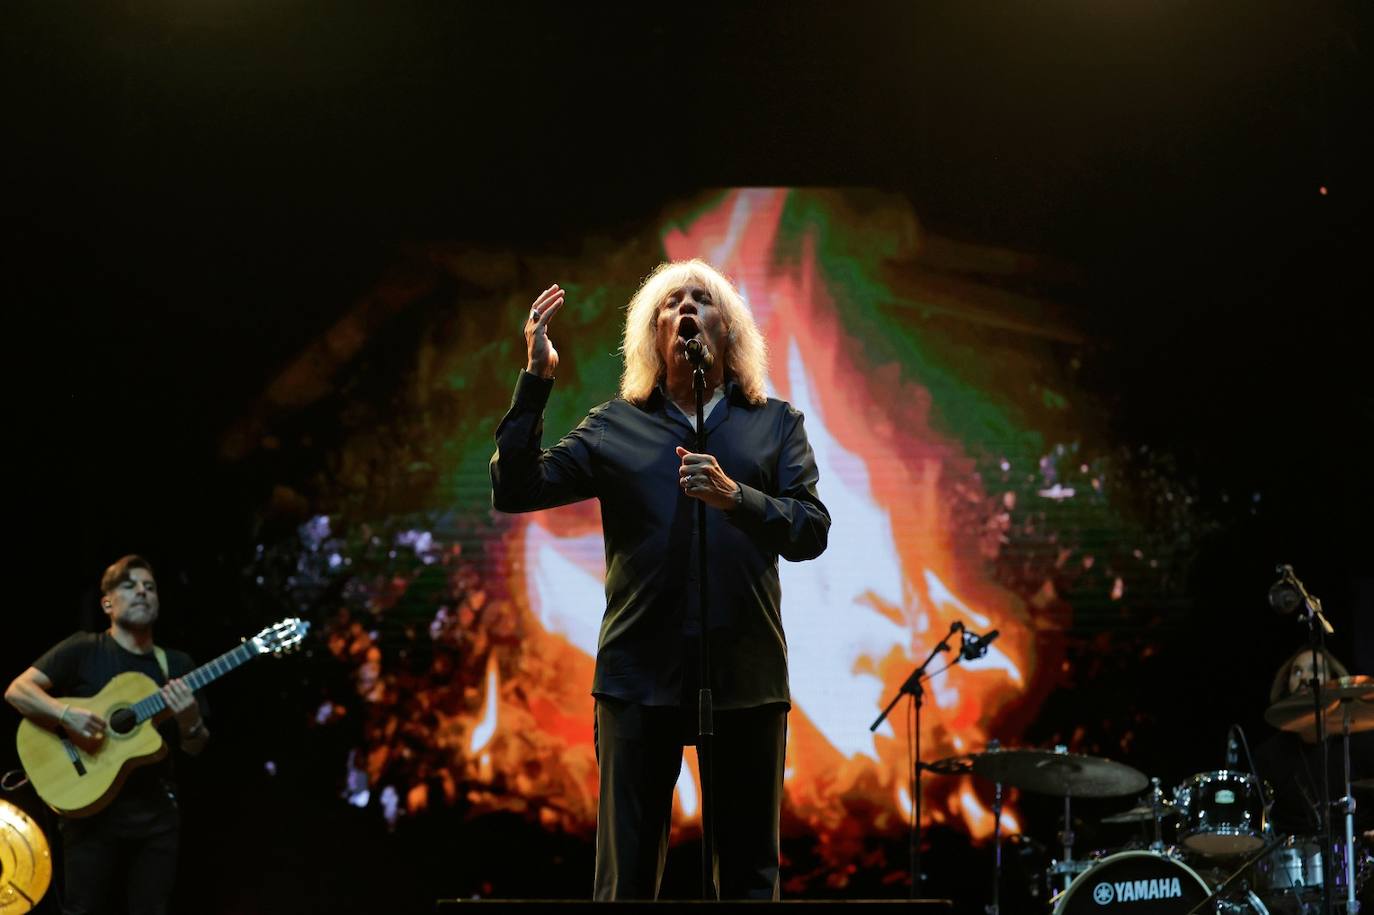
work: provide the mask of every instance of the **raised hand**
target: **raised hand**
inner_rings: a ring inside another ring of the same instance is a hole
[[[548,335],[548,323],[564,303],[564,292],[556,283],[542,292],[534,302],[525,325],[528,357],[526,371],[544,378],[552,378],[557,368],[559,356]]]

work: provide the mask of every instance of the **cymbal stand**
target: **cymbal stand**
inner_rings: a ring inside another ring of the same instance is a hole
[[[1052,903],[1067,890],[1072,882],[1084,868],[1073,858],[1073,848],[1076,838],[1073,828],[1071,801],[1071,794],[1064,794],[1064,827],[1058,834],[1058,838],[1063,848],[1063,858],[1051,865],[1047,874],[1051,890],[1057,890],[1050,899]],[[1063,886],[1056,888],[1052,882],[1055,877],[1063,877]],[[1056,753],[1067,754],[1067,747],[1058,744],[1055,748]]]
[[[1162,840],[1163,794],[1159,777],[1152,778],[1151,802],[1154,832],[1154,838],[1149,847],[1151,851],[1162,854],[1166,848]]]
[[[994,817],[994,877],[992,891],[992,902],[985,910],[988,915],[1000,915],[1000,887],[1002,872],[1002,854],[1001,823],[1003,807],[1003,786],[1001,782],[996,782],[993,807]],[[999,748],[999,741],[994,739],[989,741],[988,750],[992,751]]]
[[[1340,799],[1345,815],[1345,835],[1344,839],[1345,851],[1346,912],[1350,915],[1357,915],[1361,907],[1356,895],[1355,868],[1355,851],[1356,847],[1354,838],[1355,804],[1351,780],[1350,746],[1351,718],[1350,703],[1354,700],[1347,697],[1341,701],[1343,728],[1344,781],[1344,796]],[[1329,852],[1323,848],[1323,859]]]
[[[1064,850],[1064,856],[1060,863],[1064,884],[1061,890],[1067,890],[1069,885],[1076,876],[1075,869],[1076,862],[1073,856],[1073,848],[1075,841],[1071,811],[1071,795],[1066,794],[1064,798],[1064,828],[1059,834],[1059,838]]]

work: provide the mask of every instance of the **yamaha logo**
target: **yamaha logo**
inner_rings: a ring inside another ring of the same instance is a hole
[[[1182,896],[1182,889],[1179,879],[1175,877],[1116,882],[1112,883],[1104,882],[1098,883],[1093,890],[1093,900],[1100,905],[1106,905],[1114,902],[1133,902],[1157,899],[1178,898]]]

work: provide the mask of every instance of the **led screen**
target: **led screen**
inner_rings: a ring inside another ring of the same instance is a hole
[[[1116,498],[1129,464],[1100,441],[1101,414],[1075,378],[1083,339],[1049,297],[1059,269],[1005,250],[968,246],[926,232],[904,200],[869,191],[731,189],[671,207],[657,224],[548,251],[494,251],[437,241],[401,246],[387,275],[282,373],[222,446],[235,462],[290,451],[300,467],[271,500],[277,518],[296,518],[285,536],[264,537],[252,573],[321,624],[326,648],[313,727],[346,734],[353,749],[336,763],[342,802],[369,808],[396,830],[441,808],[514,812],[544,829],[589,836],[595,825],[597,782],[589,688],[603,601],[604,558],[596,503],[518,516],[491,510],[487,462],[524,353],[521,327],[532,297],[554,281],[568,289],[568,302],[550,331],[563,359],[545,423],[546,445],[576,424],[587,409],[616,395],[622,311],[641,278],[662,260],[704,257],[732,278],[752,308],[771,349],[770,393],[803,410],[834,527],[824,556],[781,569],[792,695],[783,817],[783,836],[812,843],[807,864],[786,872],[788,892],[842,886],[867,841],[904,836],[912,809],[910,707],[903,703],[875,733],[868,726],[954,623],[1000,634],[988,654],[930,678],[921,714],[920,757],[927,761],[1020,742],[1065,669],[1065,629],[1117,625],[1152,601],[1174,556],[1167,525],[1151,541]],[[992,833],[991,788],[969,778],[925,778],[922,818],[984,842]],[[676,790],[674,838],[691,836],[701,804],[690,749]],[[1131,479],[1132,491],[1173,500],[1160,476]],[[1016,833],[1020,816],[1014,791],[1002,827]],[[1116,727],[1119,752],[1130,730]]]

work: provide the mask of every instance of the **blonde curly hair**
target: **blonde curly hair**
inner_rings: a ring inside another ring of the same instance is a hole
[[[720,310],[726,330],[725,375],[735,380],[751,403],[762,404],[766,399],[764,384],[767,372],[767,347],[747,304],[729,279],[704,260],[692,259],[661,264],[647,276],[628,304],[621,352],[624,362],[620,388],[621,397],[630,402],[642,405],[666,371],[662,356],[656,348],[656,320],[659,307],[669,294],[690,282],[701,283]]]

